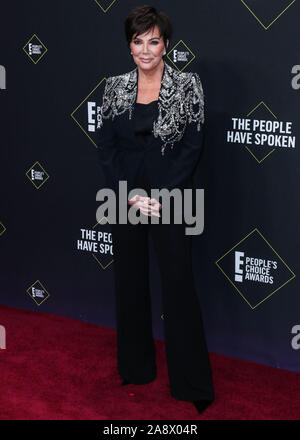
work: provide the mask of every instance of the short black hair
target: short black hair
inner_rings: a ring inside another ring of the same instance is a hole
[[[158,11],[155,7],[147,5],[138,6],[133,8],[127,17],[124,24],[125,26],[125,31],[128,47],[132,40],[133,34],[137,36],[146,32],[156,26],[158,26],[160,32],[160,36],[162,36],[164,41],[165,47],[168,39],[170,41],[172,34],[172,25],[170,20],[168,16],[162,11]]]

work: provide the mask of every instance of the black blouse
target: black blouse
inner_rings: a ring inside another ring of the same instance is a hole
[[[158,99],[153,101],[147,104],[141,103],[135,103],[134,116],[134,122],[135,134],[141,141],[141,143],[147,145],[151,138],[152,131],[153,127],[153,123],[156,117]]]
[[[157,116],[158,108],[158,99],[146,104],[136,102],[133,114],[134,127],[135,135],[140,141],[142,148],[148,145],[151,140],[153,133],[153,123]],[[149,191],[150,189],[148,185],[147,179],[143,170],[143,163],[137,177],[135,184],[136,187],[139,187]]]

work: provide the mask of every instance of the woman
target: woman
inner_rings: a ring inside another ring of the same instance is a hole
[[[168,17],[151,6],[141,6],[133,9],[125,21],[126,38],[136,67],[127,73],[107,78],[101,108],[98,149],[100,164],[108,187],[114,189],[118,198],[119,181],[126,181],[128,190],[127,209],[134,205],[142,216],[159,216],[164,206],[156,199],[149,197],[152,188],[180,189],[193,188],[193,173],[201,153],[204,117],[204,105],[202,85],[198,73],[180,72],[168,65],[164,59],[173,28]],[[198,411],[202,412],[214,399],[212,376],[200,309],[193,279],[190,236],[185,235],[185,224],[174,224],[174,208],[172,204],[170,223],[165,225],[160,220],[156,223],[112,224],[117,328],[118,370],[125,383],[144,384],[153,381],[156,377],[155,346],[152,334],[152,326],[148,260],[148,234],[152,237],[161,275],[166,354],[171,396],[175,398],[193,402]],[[145,190],[148,197],[138,191],[134,188]]]

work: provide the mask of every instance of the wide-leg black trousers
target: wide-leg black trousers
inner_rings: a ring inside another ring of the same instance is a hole
[[[144,384],[153,381],[157,375],[155,355],[155,347],[152,331],[152,318],[149,273],[148,234],[152,238],[160,272],[162,292],[163,319],[167,365],[171,396],[188,401],[203,399],[214,400],[212,373],[206,342],[200,306],[195,287],[192,262],[191,236],[185,234],[185,224],[163,224],[160,220],[159,224],[151,224],[150,219],[148,224],[111,224],[114,258],[113,267],[114,271],[117,333],[117,366],[120,376],[134,384]]]

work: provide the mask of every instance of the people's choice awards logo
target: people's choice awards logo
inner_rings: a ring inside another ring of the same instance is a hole
[[[36,161],[29,169],[26,173],[26,175],[29,179],[36,189],[38,189],[48,180],[49,176],[49,175],[46,171],[38,161]]]
[[[100,118],[100,103],[103,92],[105,85],[106,78],[103,78],[94,88],[82,101],[71,114],[71,116],[73,119],[93,144],[97,148],[96,134],[96,130],[98,126]]]
[[[195,56],[191,50],[183,40],[181,40],[168,52],[167,57],[170,61],[179,71],[183,71],[187,66],[189,64],[194,60]]]
[[[24,46],[23,49],[28,56],[31,60],[35,64],[40,61],[47,51],[48,50],[41,40],[38,38],[36,34],[34,34]]]
[[[249,306],[253,309],[258,306],[271,297],[289,282],[296,276],[284,260],[283,260],[257,228],[256,228],[217,260],[216,264],[221,271]]]
[[[277,260],[269,260],[257,257],[250,256],[246,256],[244,251],[234,251],[235,265],[235,275],[234,280],[237,282],[244,282],[244,280],[250,280],[256,282],[273,284],[274,280],[274,276],[271,274],[278,268],[278,264]]]
[[[39,307],[50,295],[46,289],[38,279],[35,283],[34,283],[26,290],[29,295]]]

